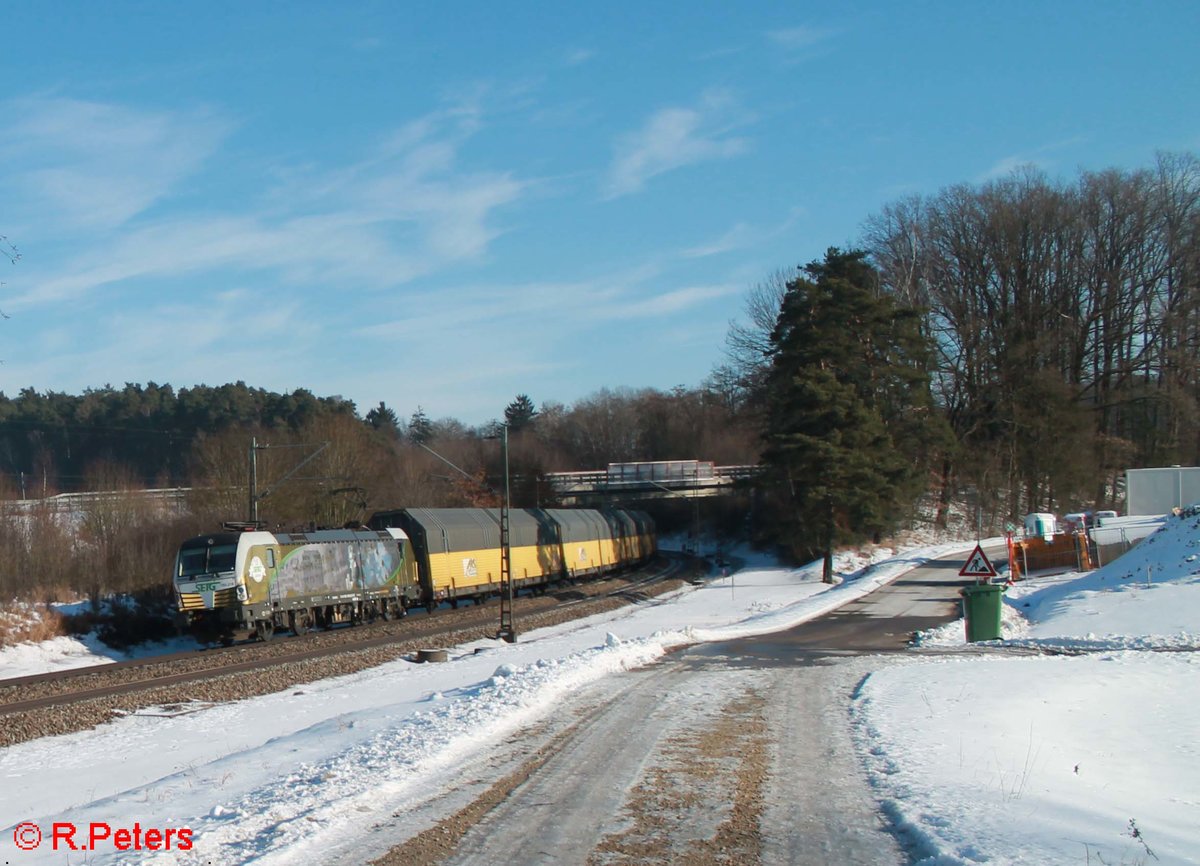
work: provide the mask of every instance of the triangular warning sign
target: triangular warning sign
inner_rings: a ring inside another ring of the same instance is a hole
[[[961,577],[989,578],[997,576],[997,572],[982,550],[981,546],[977,544],[973,552],[959,573]]]

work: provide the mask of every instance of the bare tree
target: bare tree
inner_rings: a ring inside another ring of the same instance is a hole
[[[725,341],[725,364],[715,374],[717,380],[730,384],[745,394],[754,391],[759,385],[770,363],[771,344],[770,340],[789,282],[797,277],[798,270],[781,269],[771,274],[748,291],[743,301],[743,318],[730,322]]]
[[[1200,170],[1193,156],[1160,156],[1154,170],[1085,172],[1073,183],[1053,182],[1030,167],[978,187],[956,185],[928,198],[909,198],[889,205],[866,223],[865,236],[886,288],[926,307],[926,327],[938,350],[934,392],[964,447],[942,472],[947,491],[961,481],[1006,489],[1009,513],[1058,501],[1100,502],[1111,498],[1117,472],[1131,461],[1151,465],[1200,458],[1196,426],[1200,348],[1197,332],[1197,260],[1200,255]]]

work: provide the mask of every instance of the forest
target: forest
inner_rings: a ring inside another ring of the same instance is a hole
[[[864,219],[861,236],[846,250],[831,248],[822,260],[780,269],[750,289],[728,332],[723,362],[694,388],[602,390],[568,405],[519,393],[479,429],[417,410],[404,420],[383,402],[364,412],[341,397],[272,393],[241,383],[176,389],[154,383],[99,387],[78,395],[25,390],[0,399],[0,598],[38,599],[166,590],[169,565],[179,539],[246,514],[250,447],[255,441],[261,516],[272,526],[345,525],[384,507],[494,504],[502,467],[495,425],[509,424],[514,507],[546,505],[545,472],[603,468],[608,462],[690,458],[763,466],[759,481],[708,516],[721,528],[805,558],[837,545],[882,535],[922,515],[944,524],[953,505],[978,509],[988,528],[998,529],[1027,511],[1120,507],[1122,473],[1127,467],[1200,464],[1200,161],[1192,154],[1163,154],[1145,169],[1080,172],[1073,179],[1053,179],[1030,167],[998,179],[897,199]],[[54,506],[54,493],[137,490],[187,487],[186,507],[167,509],[134,495],[93,502],[68,521]]]

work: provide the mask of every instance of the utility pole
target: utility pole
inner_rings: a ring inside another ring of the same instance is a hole
[[[248,513],[250,522],[256,524],[258,520],[257,472],[257,454],[258,446],[256,437],[252,437],[249,454],[249,504]]]
[[[510,525],[510,483],[508,442],[509,426],[506,422],[502,427],[501,437],[504,467],[504,498],[501,510],[501,587],[500,624],[497,637],[511,643],[515,643],[517,638],[513,616],[513,590],[511,564]]]
[[[302,468],[313,460],[330,445],[329,440],[318,445],[309,444],[281,445],[258,444],[256,437],[252,437],[249,456],[249,518],[251,523],[258,523],[259,513],[258,505],[260,501],[268,497],[280,486],[290,479]],[[273,448],[313,448],[317,448],[314,452],[303,459],[271,486],[259,494],[257,488],[257,451]]]

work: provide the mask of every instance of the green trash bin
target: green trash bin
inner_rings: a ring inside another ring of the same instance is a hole
[[[975,584],[963,588],[960,592],[963,599],[963,607],[966,626],[966,638],[969,642],[1001,639],[1001,620],[1002,598],[1005,586],[995,584]]]

